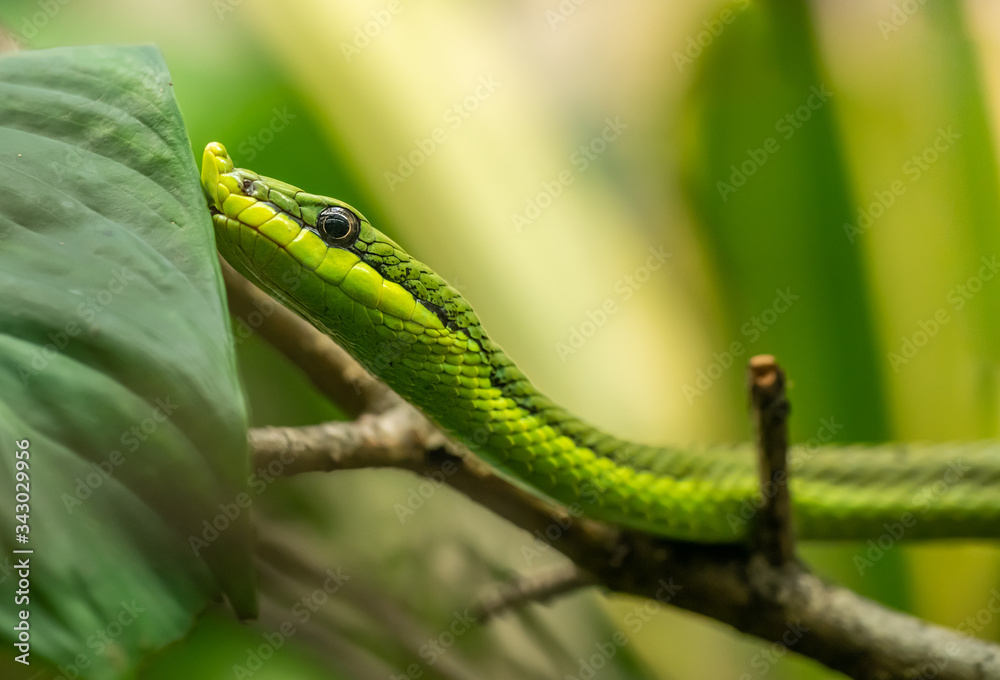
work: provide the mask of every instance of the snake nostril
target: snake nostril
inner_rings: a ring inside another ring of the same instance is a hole
[[[253,186],[253,182],[248,179],[244,179],[242,183],[242,187],[244,191],[244,193],[249,194],[252,192]]]

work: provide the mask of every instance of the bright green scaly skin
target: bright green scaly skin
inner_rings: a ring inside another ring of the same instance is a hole
[[[376,229],[348,205],[233,166],[224,146],[215,142],[205,149],[201,179],[212,210],[219,248],[233,264],[342,345],[369,370],[491,464],[540,493],[595,517],[671,538],[707,542],[741,542],[747,539],[759,489],[750,447],[692,451],[641,446],[615,439],[581,422],[540,394],[484,331],[474,311],[455,289]],[[1000,536],[1000,444],[984,442],[964,445],[848,447],[795,450],[791,459],[794,518],[800,538],[865,539],[903,531],[907,538]],[[327,245],[317,232],[317,216],[332,205],[351,210],[361,222],[357,240],[342,247]]]

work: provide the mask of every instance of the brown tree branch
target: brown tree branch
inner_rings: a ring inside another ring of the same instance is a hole
[[[301,428],[259,428],[250,431],[250,443],[255,466],[274,471],[273,476],[288,476],[299,473],[370,468],[389,468],[402,469],[440,480],[473,499],[481,498],[481,503],[495,513],[548,542],[551,535],[568,536],[579,545],[602,545],[611,553],[620,533],[610,525],[573,515],[565,508],[552,505],[506,481],[462,446],[449,440],[422,415],[406,403],[401,404],[379,415],[366,415],[353,422],[337,422]]]
[[[350,423],[334,423],[305,428],[266,428],[250,432],[255,464],[269,467],[275,461],[282,474],[373,467],[399,468],[437,477],[526,531],[536,547],[553,546],[575,563],[576,569],[610,590],[647,597],[711,617],[744,632],[780,644],[860,680],[916,679],[967,680],[1000,677],[1000,647],[880,606],[845,589],[824,582],[792,560],[775,565],[763,555],[741,546],[715,546],[668,541],[571,514],[567,508],[554,506],[514,486],[436,430],[423,416],[397,398],[378,396],[383,387],[367,387],[375,393],[358,397],[357,413],[378,409]],[[300,366],[325,374],[316,384],[332,398],[350,400],[351,373],[357,365],[326,338],[292,314],[276,307],[253,327]],[[231,305],[236,313],[260,310],[249,291],[231,292]]]
[[[256,463],[261,466],[293,455],[296,462],[284,466],[285,473],[383,466],[404,469],[425,475],[436,475],[477,502],[526,530],[537,547],[552,546],[570,558],[583,573],[610,590],[647,597],[714,618],[739,630],[778,643],[860,680],[935,677],[945,680],[1000,677],[1000,647],[893,611],[816,577],[794,562],[774,567],[764,556],[739,546],[715,546],[672,542],[633,532],[624,532],[604,523],[572,515],[564,508],[553,506],[503,480],[469,454],[444,453],[441,448],[423,449],[416,443],[426,438],[425,418],[404,406],[401,413],[393,411],[374,417],[382,423],[358,425],[370,432],[386,433],[388,445],[372,444],[367,433],[360,437],[349,422],[306,428],[272,428],[252,431]]]

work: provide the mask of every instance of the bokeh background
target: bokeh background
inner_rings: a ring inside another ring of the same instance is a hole
[[[855,441],[977,439],[997,436],[1000,342],[1000,225],[996,126],[1000,112],[1000,8],[988,1],[686,2],[367,0],[336,4],[317,0],[143,0],[3,0],[0,19],[9,49],[104,43],[156,43],[167,59],[195,152],[214,139],[227,145],[237,164],[346,201],[459,288],[475,306],[489,331],[542,390],[596,425],[637,440],[678,444],[748,439],[742,365],[751,353],[775,353],[792,379],[793,437]],[[448,489],[382,470],[307,477],[270,483],[254,505],[261,535],[262,620],[245,627],[220,608],[207,613],[188,639],[151,660],[141,678],[240,678],[239,665],[256,678],[584,678],[588,660],[622,630],[629,641],[595,671],[601,678],[836,678],[816,665],[685,612],[589,590],[473,629],[461,625],[468,604],[502,579],[562,564],[554,550],[533,552],[531,539]],[[959,543],[893,547],[871,560],[866,544],[806,545],[801,552],[816,570],[882,602],[989,639],[1000,635],[993,613],[1000,555],[994,544]],[[240,366],[256,425],[303,425],[340,417],[281,356],[254,337],[238,344]],[[287,621],[296,630],[256,668],[251,657]]]

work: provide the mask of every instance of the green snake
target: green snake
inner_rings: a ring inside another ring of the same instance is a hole
[[[480,457],[536,494],[580,510],[582,514],[667,538],[712,543],[747,542],[761,493],[751,446],[689,450],[627,443],[585,424],[538,392],[510,358],[488,337],[471,305],[437,274],[379,231],[357,210],[333,198],[308,193],[288,184],[236,167],[223,145],[213,142],[205,148],[201,178],[211,211],[219,249],[231,264],[336,341],[370,371]],[[867,539],[888,534],[897,538],[1000,537],[1000,443],[977,442],[968,444],[851,446],[793,449],[790,460],[793,519],[797,535],[805,539]]]

